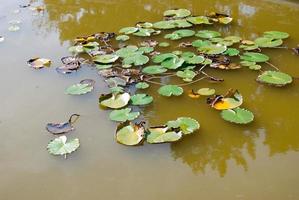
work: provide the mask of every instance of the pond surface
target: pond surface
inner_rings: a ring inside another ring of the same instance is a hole
[[[98,98],[100,93],[109,91],[95,69],[85,67],[73,75],[58,75],[54,68],[61,65],[60,58],[69,54],[67,48],[74,37],[102,31],[116,32],[122,27],[134,25],[137,21],[147,21],[154,22],[160,20],[164,10],[172,8],[186,8],[199,15],[214,11],[229,13],[235,19],[234,24],[220,30],[225,35],[238,35],[251,40],[265,31],[276,30],[288,32],[292,37],[284,44],[292,48],[299,43],[299,4],[294,1],[267,0],[263,1],[249,0],[141,0],[132,1],[124,0],[45,0],[39,3],[47,8],[44,15],[33,15],[32,10],[19,8],[19,4],[25,5],[27,1],[16,0],[6,1],[2,0],[0,7],[0,34],[6,38],[0,45],[1,64],[0,71],[1,102],[0,125],[1,140],[0,145],[1,174],[0,191],[1,199],[18,200],[33,200],[37,199],[50,200],[114,199],[131,200],[137,199],[148,200],[186,199],[190,200],[207,199],[235,199],[262,200],[299,199],[299,175],[298,171],[299,159],[299,106],[299,82],[297,78],[292,85],[284,88],[275,88],[255,83],[257,72],[244,69],[233,71],[208,70],[211,74],[225,79],[225,83],[215,84],[202,81],[185,89],[207,87],[215,88],[220,95],[232,87],[239,89],[245,99],[244,106],[255,114],[255,122],[246,126],[233,125],[221,119],[218,112],[207,106],[204,99],[194,100],[185,95],[175,98],[165,98],[157,94],[157,85],[146,91],[154,97],[154,104],[145,108],[143,115],[152,125],[158,125],[181,116],[189,116],[199,121],[201,125],[200,131],[175,144],[147,145],[132,148],[117,144],[114,140],[115,124],[108,119],[108,111],[98,110]],[[66,159],[49,155],[46,150],[47,143],[54,138],[44,129],[47,122],[65,121],[73,112],[83,115],[76,124],[76,131],[70,134],[70,138],[79,137],[81,144],[81,148]],[[284,49],[264,50],[271,58],[271,62],[292,76],[299,77],[299,57]],[[96,90],[84,96],[69,96],[64,94],[65,88],[85,78],[92,78],[97,81]],[[26,64],[27,59],[37,56],[51,58],[53,67],[37,71],[29,68]],[[22,20],[20,32],[8,32],[9,20]],[[17,8],[21,13],[15,13]]]

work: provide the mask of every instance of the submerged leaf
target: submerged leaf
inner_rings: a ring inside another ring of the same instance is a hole
[[[143,143],[144,139],[144,127],[140,124],[135,124],[129,123],[128,121],[118,125],[116,132],[116,139],[118,143],[129,146],[135,146]]]
[[[126,109],[114,110],[109,114],[109,118],[114,121],[120,122],[131,121],[137,118],[140,114],[139,112],[131,112],[131,108],[124,108]]]
[[[254,120],[254,116],[253,113],[247,110],[240,108],[237,108],[233,109],[223,110],[221,113],[222,118],[227,121],[234,123],[241,124],[247,124],[253,121]]]
[[[180,87],[175,85],[166,85],[161,87],[160,87],[158,91],[158,92],[160,95],[169,97],[173,95],[174,96],[179,96],[183,94],[183,88]]]
[[[67,137],[65,136],[61,136],[57,138],[56,138],[50,142],[47,146],[48,152],[53,155],[62,155],[66,156],[66,155],[71,153],[78,149],[80,145],[79,140],[78,138],[71,140],[67,142]]]
[[[280,87],[281,86],[283,86],[292,83],[292,77],[289,75],[285,73],[277,71],[265,71],[257,77],[257,81],[261,83],[264,83]]]

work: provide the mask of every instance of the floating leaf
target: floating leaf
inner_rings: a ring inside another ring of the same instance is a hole
[[[173,40],[177,40],[185,37],[190,37],[194,35],[195,33],[195,31],[187,29],[182,29],[180,30],[174,31],[173,33],[165,35],[164,38]]]
[[[119,41],[126,41],[130,39],[130,37],[126,35],[120,35],[116,37],[116,40]]]
[[[100,55],[93,58],[93,61],[97,63],[101,63],[106,64],[115,62],[115,61],[120,57],[114,54],[107,54],[105,55]]]
[[[110,108],[114,109],[118,109],[126,106],[128,103],[130,99],[130,94],[128,93],[124,93],[120,94],[113,94],[101,95],[99,99],[100,104],[101,106]]]
[[[243,98],[241,94],[236,90],[234,90],[230,89],[229,91],[224,97],[220,95],[217,95],[213,98],[208,98],[208,101],[207,101],[211,106],[217,110],[222,110],[233,109],[238,107],[242,105],[243,101]]]
[[[112,68],[113,66],[113,64],[96,64],[95,67],[99,70]]]
[[[166,47],[170,46],[170,44],[166,42],[161,42],[160,44],[159,42],[159,47]]]
[[[145,53],[148,54],[146,53],[150,53],[154,51],[154,48],[152,47],[141,47],[138,49],[138,53],[139,52],[143,53],[141,54]]]
[[[119,93],[123,93],[124,91],[124,89],[123,88],[119,86],[114,86],[116,87],[112,87],[111,86],[110,91],[115,94]]]
[[[149,84],[145,82],[140,82],[138,83],[134,86],[138,89],[145,89],[149,87]]]
[[[153,97],[146,94],[136,94],[132,96],[131,95],[131,99],[132,105],[146,105],[152,102],[153,101]]]
[[[80,116],[81,115],[76,114],[72,114],[74,115],[71,115],[68,121],[69,122],[57,123],[48,123],[46,126],[46,130],[51,133],[55,135],[60,134],[67,133],[74,130],[73,124],[75,123]]]
[[[197,75],[194,71],[187,69],[183,71],[177,71],[176,75],[179,77],[184,78],[182,79],[186,82],[191,82],[196,75]]]
[[[232,22],[233,18],[229,17],[222,17],[218,18],[219,23],[224,24],[228,24]]]
[[[119,33],[127,34],[131,34],[134,33],[138,31],[138,28],[134,27],[125,27],[121,29],[120,28]]]
[[[191,15],[191,12],[189,10],[185,9],[171,9],[173,10],[168,10],[163,13],[164,16],[169,16],[177,18],[181,18],[186,17]]]
[[[61,136],[57,138],[56,138],[50,142],[47,146],[47,149],[50,154],[55,155],[64,155],[66,158],[66,155],[71,153],[78,149],[80,145],[79,140],[78,138],[71,140],[67,142],[67,137],[65,136]]]
[[[185,63],[192,64],[200,64],[204,62],[205,58],[202,56],[198,56],[192,52],[185,52],[182,54],[182,58],[187,62]]]
[[[163,73],[167,71],[168,70],[162,67],[163,66],[154,65],[152,66],[148,66],[142,69],[142,72],[146,74],[159,74]]]
[[[240,51],[237,49],[233,48],[229,48],[223,53],[226,55],[232,56],[236,56],[239,55]]]
[[[200,128],[200,124],[194,119],[187,117],[181,117],[174,121],[171,121],[167,122],[167,126],[170,128],[180,128],[184,135],[190,134],[199,129]]]
[[[211,41],[207,40],[196,40],[192,42],[192,46],[198,48],[206,46],[212,45]]]
[[[199,48],[198,47],[198,51],[199,51],[206,54],[211,55],[221,54],[221,53],[225,52],[227,48],[225,48],[227,47],[219,44],[217,44],[215,45],[203,46]]]
[[[151,144],[156,144],[170,142],[175,142],[181,139],[183,135],[181,131],[179,130],[174,130],[170,129],[166,126],[159,126],[157,127],[152,127],[148,129],[148,133],[147,136],[146,141]]]
[[[243,60],[253,62],[265,62],[269,60],[269,57],[267,55],[260,53],[247,52],[243,54],[240,58]]]
[[[257,81],[261,83],[264,83],[276,86],[283,86],[292,83],[292,77],[289,75],[285,73],[277,71],[265,71],[257,77]]]
[[[197,91],[197,92],[199,95],[206,96],[210,96],[215,94],[215,89],[206,88],[202,88]]]
[[[197,16],[195,17],[189,17],[188,16],[187,21],[195,25],[204,24],[213,24],[209,22],[209,18],[205,16]]]
[[[172,58],[170,58],[165,60],[161,63],[162,67],[169,69],[176,69],[182,66],[182,64],[186,61],[182,58],[174,57]]]
[[[241,124],[247,124],[253,121],[254,120],[254,116],[253,113],[245,109],[240,108],[237,108],[233,109],[223,110],[221,113],[222,118],[227,121],[234,123]]]
[[[274,39],[285,39],[289,37],[289,34],[285,32],[275,31],[266,31],[268,32],[264,32],[264,36],[267,37]]]
[[[43,58],[34,58],[29,60],[28,59],[27,63],[29,66],[35,69],[40,69],[45,67],[49,67],[51,63],[51,60]]]
[[[137,32],[133,33],[133,35],[143,37],[145,37],[152,36],[150,35],[156,32],[154,29],[149,29],[139,28]]]
[[[116,132],[116,139],[118,143],[129,146],[135,146],[143,143],[144,139],[144,129],[142,125],[138,124],[133,124],[128,122],[128,121],[118,125]]]
[[[183,88],[180,87],[175,85],[166,85],[161,87],[160,87],[158,91],[158,92],[160,95],[169,97],[173,95],[174,96],[179,96],[183,94]]]
[[[187,21],[188,20],[182,19],[177,19],[179,20],[174,20],[160,21],[153,24],[154,28],[161,29],[166,29],[181,28],[185,28],[192,27],[192,24]]]
[[[115,52],[117,56],[118,55],[120,57],[124,58],[129,57],[134,54],[135,54],[138,49],[138,47],[136,46],[130,45],[128,46],[120,49]]]
[[[170,53],[165,53],[163,54],[155,55],[153,58],[153,62],[156,63],[161,63],[167,59],[174,58],[178,59],[178,56],[174,55],[176,54]]]
[[[123,63],[125,65],[129,65],[134,64],[136,66],[140,66],[146,64],[149,60],[150,59],[146,56],[141,54],[136,53],[138,54],[135,54],[129,57],[124,58]]]
[[[198,32],[195,36],[207,39],[209,39],[221,36],[221,34],[219,32],[207,30],[201,30],[203,31],[198,31]]]
[[[275,39],[268,37],[259,37],[261,38],[257,38],[255,41],[255,44],[259,46],[260,47],[267,48],[276,47],[282,45],[283,41],[280,39]]]
[[[85,94],[92,91],[94,87],[94,81],[92,80],[88,82],[86,80],[82,80],[79,84],[75,84],[69,87],[65,90],[65,93],[71,95],[80,95]],[[88,80],[90,80],[89,78]]]
[[[130,121],[131,121],[137,118],[140,114],[139,112],[131,112],[131,108],[124,108],[126,109],[114,110],[109,114],[109,118],[113,121],[121,122]]]

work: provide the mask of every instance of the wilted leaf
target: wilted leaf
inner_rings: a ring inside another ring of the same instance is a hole
[[[28,59],[27,63],[29,66],[35,69],[40,69],[45,67],[49,67],[51,63],[51,60],[43,58],[34,58],[29,60]]]
[[[68,121],[69,122],[57,123],[48,123],[46,126],[46,130],[51,133],[56,135],[57,134],[61,134],[69,132],[74,130],[73,124],[75,123],[80,116],[81,115],[76,114],[72,114],[74,115],[71,115]]]
[[[170,129],[166,126],[159,126],[157,127],[152,127],[148,129],[148,133],[146,139],[147,142],[151,144],[156,144],[170,142],[175,142],[181,139],[183,135],[182,132],[183,131]]]
[[[242,105],[243,101],[243,98],[241,94],[236,90],[233,90],[231,88],[225,96],[219,95],[217,95],[213,98],[208,98],[208,101],[207,101],[211,106],[217,110],[222,110],[233,109],[238,107]]]
[[[240,108],[237,108],[233,109],[223,110],[221,113],[222,118],[227,121],[234,123],[241,124],[247,124],[253,121],[254,120],[254,116],[253,113],[247,110]]]
[[[79,140],[78,138],[71,140],[67,142],[67,137],[65,136],[61,136],[57,138],[56,138],[50,142],[47,146],[47,149],[50,154],[55,155],[64,155],[66,158],[66,155],[71,153],[75,151],[79,148],[80,145]]]

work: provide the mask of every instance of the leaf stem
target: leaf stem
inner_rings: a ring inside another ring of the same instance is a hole
[[[278,68],[274,65],[271,63],[267,61],[265,63],[267,64],[278,71],[280,71],[279,68]]]

